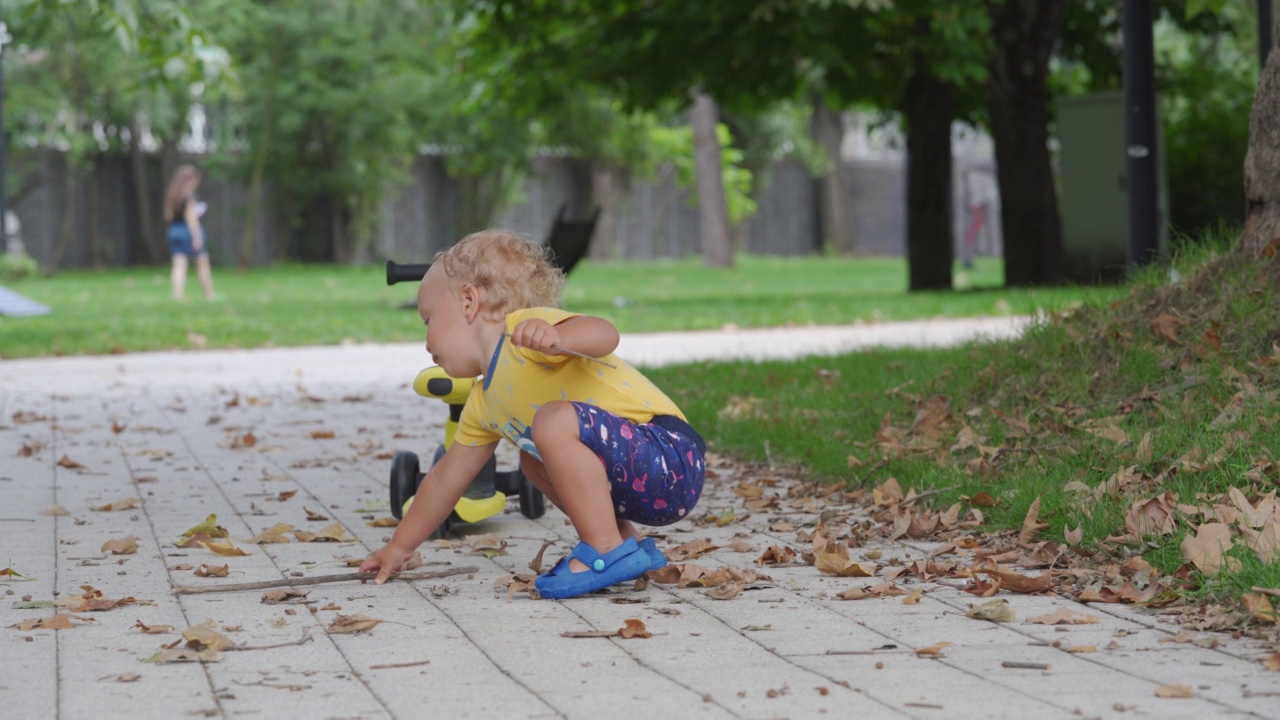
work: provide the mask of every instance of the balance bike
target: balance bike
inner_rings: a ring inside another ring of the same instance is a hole
[[[431,535],[432,539],[446,538],[457,523],[478,523],[503,511],[508,495],[518,495],[521,514],[531,519],[540,518],[545,512],[545,496],[524,477],[519,468],[500,472],[496,468],[496,459],[491,457],[471,483],[446,520]],[[475,382],[475,378],[451,378],[437,365],[422,370],[413,381],[413,390],[421,396],[439,399],[449,406],[449,417],[446,422],[444,442],[436,449],[432,463],[438,462],[453,442],[465,402]],[[401,520],[407,512],[426,473],[421,471],[418,457],[414,452],[402,451],[393,456],[390,479],[391,510],[394,517]]]

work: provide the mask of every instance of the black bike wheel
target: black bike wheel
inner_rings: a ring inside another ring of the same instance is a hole
[[[545,515],[546,505],[545,495],[525,478],[521,476],[518,490],[520,510],[525,517],[532,519],[537,519]]]

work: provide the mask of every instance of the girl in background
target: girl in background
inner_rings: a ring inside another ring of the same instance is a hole
[[[164,200],[164,212],[172,258],[171,277],[172,294],[175,300],[185,300],[185,287],[189,261],[194,258],[198,278],[206,298],[213,301],[216,297],[213,288],[210,260],[200,219],[206,204],[196,201],[195,192],[200,182],[200,173],[194,166],[187,164],[179,167],[169,183]]]

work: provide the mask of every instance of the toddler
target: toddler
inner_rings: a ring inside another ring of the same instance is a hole
[[[377,572],[376,583],[384,583],[447,516],[504,437],[519,449],[522,474],[568,516],[581,540],[569,555],[535,581],[540,596],[566,599],[629,580],[668,563],[651,539],[639,539],[633,523],[664,527],[687,516],[699,499],[705,475],[705,444],[677,406],[641,373],[614,354],[620,334],[608,320],[554,309],[564,279],[539,245],[502,230],[474,233],[436,256],[418,290],[418,308],[427,330],[427,350],[433,362],[454,378],[483,376],[467,399],[452,446],[426,474],[409,509],[389,542],[363,562],[360,572]]]

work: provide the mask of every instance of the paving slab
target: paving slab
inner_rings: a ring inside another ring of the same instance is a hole
[[[826,507],[821,499],[789,502],[782,514],[752,513],[734,490],[741,477],[726,464],[709,481],[699,512],[734,509],[736,521],[722,527],[688,521],[660,531],[664,550],[704,537],[720,548],[688,562],[766,574],[730,600],[718,600],[698,588],[648,582],[561,602],[507,594],[506,579],[523,572],[546,541],[548,563],[576,542],[572,528],[554,507],[538,520],[523,517],[515,507],[462,533],[491,533],[506,543],[506,553],[488,557],[456,542],[423,545],[424,570],[475,567],[475,572],[377,587],[351,582],[298,586],[298,599],[271,604],[260,590],[176,595],[172,588],[312,577],[347,572],[392,532],[369,521],[388,516],[388,459],[399,449],[429,455],[442,436],[445,406],[413,395],[408,383],[426,360],[420,344],[400,344],[0,361],[0,557],[18,576],[0,580],[0,704],[37,718],[299,717],[304,718],[595,718],[615,712],[638,718],[1280,718],[1280,677],[1258,661],[1275,650],[1227,635],[1198,632],[1191,643],[1161,616],[1132,607],[1081,605],[1060,597],[1006,595],[1018,619],[996,624],[966,618],[973,596],[943,583],[914,583],[923,593],[915,605],[900,597],[847,601],[839,593],[880,580],[825,577],[809,565],[759,566],[755,561],[769,545],[808,551],[807,536]],[[863,326],[624,337],[625,355],[649,365],[724,357],[767,358],[842,351],[887,342]],[[206,662],[148,662],[168,646],[183,647],[182,631],[203,625],[239,645]],[[83,597],[85,585],[123,603],[110,610],[78,612],[72,629],[20,629],[19,623],[55,615],[48,603]],[[177,546],[182,534],[212,513],[243,557]],[[249,539],[279,523],[315,533],[338,522],[347,534],[337,541],[254,544]],[[854,552],[923,559],[934,544],[874,542]],[[1065,607],[1095,616],[1096,624],[1045,627],[1024,620]],[[1007,318],[1001,331],[992,324],[946,325],[951,338],[995,337],[1023,326]],[[629,620],[641,620],[651,638],[570,637],[565,634],[616,630]],[[888,333],[905,345],[943,336],[940,324],[921,324]],[[382,621],[363,634],[331,632],[335,619],[361,615]],[[1192,688],[1189,699],[1158,698],[1155,690],[1172,682]],[[103,543],[133,537],[137,552],[116,556]],[[197,568],[225,566],[228,577],[197,577]],[[915,652],[941,642],[950,643],[935,655]]]

